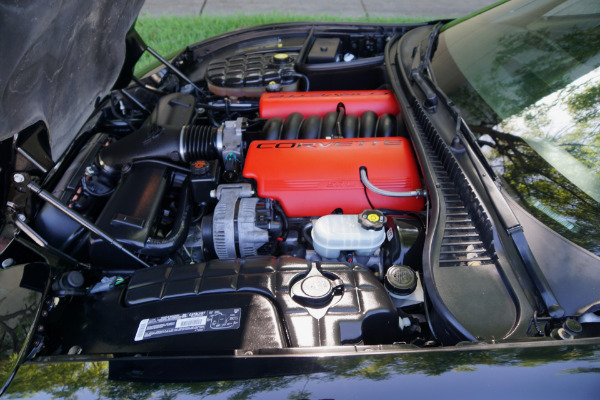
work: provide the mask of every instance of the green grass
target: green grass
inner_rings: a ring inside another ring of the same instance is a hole
[[[216,35],[240,28],[264,24],[305,21],[341,21],[387,23],[401,23],[420,22],[425,19],[399,17],[343,18],[327,15],[295,15],[273,12],[275,13],[250,15],[240,14],[229,16],[201,16],[179,17],[174,16],[162,17],[140,16],[136,24],[136,29],[148,45],[164,56],[170,56],[186,46]],[[149,55],[145,53],[136,66],[136,74],[146,69],[156,61]]]

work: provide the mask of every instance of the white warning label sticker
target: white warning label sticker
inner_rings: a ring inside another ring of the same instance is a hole
[[[187,327],[205,325],[207,320],[208,319],[204,316],[202,317],[190,318],[178,319],[175,326],[176,328]]]
[[[140,322],[133,341],[139,341],[148,339],[188,333],[202,332],[220,330],[238,329],[240,325],[241,313],[241,308],[233,308],[229,309],[224,309],[194,312],[171,315],[145,319]]]
[[[393,231],[391,227],[387,230],[387,239],[388,241],[392,241],[393,237]]]

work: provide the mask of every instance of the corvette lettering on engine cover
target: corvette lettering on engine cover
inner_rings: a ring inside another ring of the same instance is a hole
[[[293,217],[304,217],[328,214],[340,207],[344,213],[358,213],[370,207],[369,199],[373,207],[407,211],[419,211],[423,209],[424,198],[408,197],[403,198],[382,196],[365,189],[360,180],[359,167],[365,167],[371,182],[381,189],[398,192],[411,191],[422,188],[415,159],[409,143],[406,139],[398,137],[389,139],[381,138],[342,139],[332,140],[252,141],[248,152],[243,173],[244,177],[256,179],[259,196],[273,198],[281,203],[287,215]]]

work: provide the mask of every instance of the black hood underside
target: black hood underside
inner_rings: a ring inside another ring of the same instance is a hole
[[[125,57],[125,36],[133,24],[143,4],[143,0],[120,2],[105,0],[91,2],[83,1],[12,1],[0,3],[0,38],[0,53],[2,57],[0,68],[0,140],[4,140],[38,121],[43,121],[49,129],[53,159],[58,159],[92,111],[97,97],[105,95],[114,84],[121,70]]]

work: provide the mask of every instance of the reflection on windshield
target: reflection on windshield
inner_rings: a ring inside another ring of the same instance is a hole
[[[509,193],[541,221],[565,237],[600,256],[600,48],[600,18],[592,15],[593,9],[588,8],[586,13],[575,7],[577,2],[522,1],[503,5],[481,15],[487,17],[466,21],[449,29],[442,34],[432,63],[439,85],[460,108],[492,166],[502,178]]]
[[[574,83],[543,98],[519,113],[505,119],[494,129],[512,133],[523,138],[536,152],[563,175],[596,201],[600,203],[600,130],[599,107],[593,103],[585,107],[580,104],[590,104],[589,98],[600,90],[600,67],[578,79]]]

